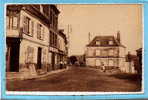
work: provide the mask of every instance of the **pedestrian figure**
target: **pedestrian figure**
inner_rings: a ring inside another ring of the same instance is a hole
[[[102,66],[101,64],[103,72],[107,71],[106,70],[103,62],[102,61]]]
[[[60,69],[64,68],[63,67],[63,61],[60,61]]]
[[[64,68],[66,68],[67,64],[66,60],[65,62],[64,60]]]

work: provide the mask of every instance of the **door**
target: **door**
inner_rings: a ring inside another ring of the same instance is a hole
[[[38,50],[37,63],[37,69],[41,69],[41,62],[42,52],[42,48],[39,47]]]
[[[55,53],[52,53],[52,62],[51,60],[52,70],[56,69],[54,68],[55,62]]]
[[[6,58],[7,66],[6,71],[9,72],[19,72],[19,44],[12,44],[8,46],[7,51]]]

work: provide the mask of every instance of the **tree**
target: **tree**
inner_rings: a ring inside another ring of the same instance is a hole
[[[70,61],[72,64],[76,64],[75,63],[77,60],[76,56],[70,56]]]

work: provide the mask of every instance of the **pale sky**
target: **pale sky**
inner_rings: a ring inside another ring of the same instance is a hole
[[[121,38],[121,42],[125,47],[126,45],[126,52],[131,51],[131,53],[135,53],[135,50],[141,47],[142,47],[142,35],[143,31],[142,24],[142,5],[123,5],[119,4],[113,5],[100,5],[102,4],[94,5],[72,5],[66,4],[68,5],[58,5],[58,9],[60,10],[59,21],[59,26],[60,28],[64,28],[66,35],[67,33],[67,28],[68,24],[70,24],[72,28],[72,32],[70,34],[70,47],[69,54],[72,55],[76,55],[83,54],[85,49],[86,44],[88,44],[88,34],[90,31],[91,35],[91,39],[98,35],[112,35],[116,36],[117,31],[120,31]]]

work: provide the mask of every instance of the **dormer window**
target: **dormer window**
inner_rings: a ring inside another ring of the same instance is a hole
[[[100,45],[101,44],[100,41],[96,41],[96,45]]]

